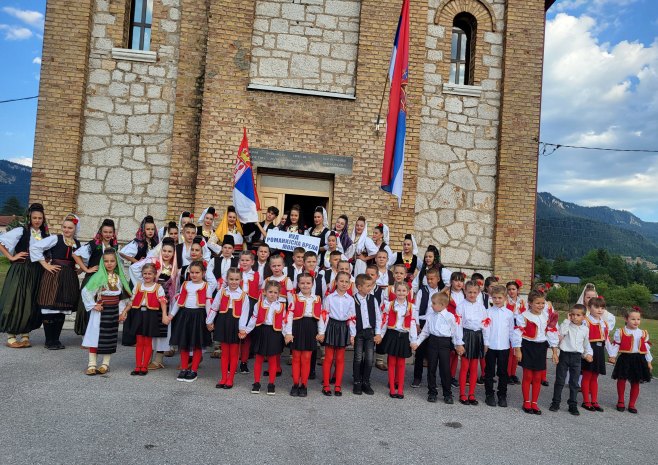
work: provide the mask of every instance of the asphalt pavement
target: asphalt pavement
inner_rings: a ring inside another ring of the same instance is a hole
[[[276,396],[250,394],[252,375],[237,375],[233,390],[215,390],[220,364],[206,353],[196,383],[176,382],[178,358],[166,358],[167,368],[141,377],[130,376],[134,361],[134,349],[122,346],[112,359],[110,372],[104,376],[86,377],[87,351],[78,348],[82,338],[65,329],[62,339],[67,348],[58,352],[44,349],[41,329],[32,335],[34,347],[27,349],[0,348],[0,415],[3,425],[0,436],[0,465],[37,464],[181,464],[194,463],[335,464],[368,463],[440,464],[607,464],[656,463],[658,431],[658,380],[641,386],[637,415],[615,411],[616,387],[609,375],[600,379],[600,402],[606,412],[595,413],[582,410],[578,418],[567,413],[565,401],[560,412],[549,412],[554,368],[549,369],[550,388],[543,388],[540,399],[541,417],[521,412],[521,386],[509,386],[509,408],[489,407],[484,404],[484,388],[477,386],[478,407],[426,402],[427,383],[415,390],[410,387],[412,367],[408,366],[404,400],[388,398],[386,373],[373,370],[374,396],[356,396],[351,393],[351,362],[347,362],[343,397],[323,397],[319,380],[310,381],[308,398],[291,398],[288,393],[291,386],[290,367],[284,364],[284,375],[278,379]]]

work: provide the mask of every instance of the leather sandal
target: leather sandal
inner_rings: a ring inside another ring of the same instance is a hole
[[[87,370],[86,370],[85,374],[89,376],[94,376],[97,374],[96,367],[97,366],[88,366]]]
[[[6,345],[7,347],[16,349],[21,348],[23,348],[22,342],[15,341],[11,343],[7,342]]]
[[[105,364],[101,364],[96,370],[96,373],[101,375],[106,374],[109,370],[109,366]]]
[[[165,368],[164,364],[156,362],[150,362],[148,366],[148,370],[156,370]]]
[[[28,348],[32,347],[31,343],[30,343],[29,339],[23,339],[20,343],[22,348]]]

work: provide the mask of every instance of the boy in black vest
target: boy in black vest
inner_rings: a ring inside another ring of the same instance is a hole
[[[238,266],[239,258],[233,256],[234,248],[234,237],[229,234],[224,236],[222,243],[221,254],[214,258],[214,264],[213,273],[218,282],[222,279],[222,283],[226,283],[226,276],[229,268]],[[222,289],[218,289],[219,292]]]
[[[286,274],[292,282],[295,289],[297,288],[297,276],[303,272],[305,268],[304,265],[305,249],[301,247],[296,247],[293,252],[293,263],[289,264],[285,270]]]
[[[416,296],[414,307],[414,318],[417,323],[417,333],[420,333],[425,324],[426,315],[431,309],[431,297],[435,294],[439,292],[439,271],[436,269],[431,269],[426,272],[427,284],[420,287]],[[422,379],[424,359],[426,358],[426,353],[427,343],[421,343],[416,350],[414,364],[414,375],[411,387],[414,388],[420,387]]]
[[[354,339],[353,377],[354,381],[353,393],[357,395],[364,393],[372,396],[374,392],[370,385],[370,376],[374,363],[374,357],[375,345],[381,343],[381,322],[382,318],[379,303],[371,293],[375,281],[365,274],[359,274],[356,278],[357,293],[354,298],[356,314],[356,335]]]

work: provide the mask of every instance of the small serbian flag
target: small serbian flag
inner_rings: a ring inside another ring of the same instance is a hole
[[[246,128],[243,128],[244,132],[243,138],[238,153],[234,171],[233,184],[233,204],[239,219],[243,223],[253,223],[258,221],[258,211],[260,207],[255,185],[253,171],[247,137]]]
[[[406,92],[408,80],[409,44],[409,0],[404,0],[395,38],[389,70],[389,79],[391,84],[386,129],[386,136],[381,188],[397,197],[400,206],[403,190],[403,178],[407,107],[407,96]]]

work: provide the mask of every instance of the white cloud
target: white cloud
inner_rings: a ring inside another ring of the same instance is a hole
[[[43,28],[44,22],[44,15],[37,11],[27,10],[23,10],[11,7],[5,7],[1,9],[6,13],[22,21],[27,24],[36,28]]]
[[[9,158],[8,161],[23,165],[25,166],[32,167],[33,158],[23,157],[18,157],[16,158]]]
[[[31,38],[33,34],[31,30],[24,27],[16,26],[12,26],[4,24],[0,24],[0,31],[4,31],[6,40],[23,40]]]
[[[41,57],[35,57],[32,61],[33,64],[37,64],[40,65],[41,63]]]
[[[650,44],[625,41],[606,43],[598,40],[599,21],[588,15],[574,16],[560,12],[555,18],[547,22],[546,35],[541,140],[546,142],[595,147],[635,149],[658,149],[658,134],[654,128],[658,117],[658,37]],[[548,191],[565,200],[588,205],[599,204],[603,200],[609,201],[609,206],[635,212],[646,220],[658,221],[658,206],[654,203],[658,193],[658,153],[577,150],[563,147],[547,157],[540,157],[539,191]],[[573,1],[560,2],[565,10],[578,3],[582,6],[585,2]],[[613,0],[594,0],[589,7],[613,3]],[[623,6],[631,4],[634,0],[615,0],[615,4]]]

